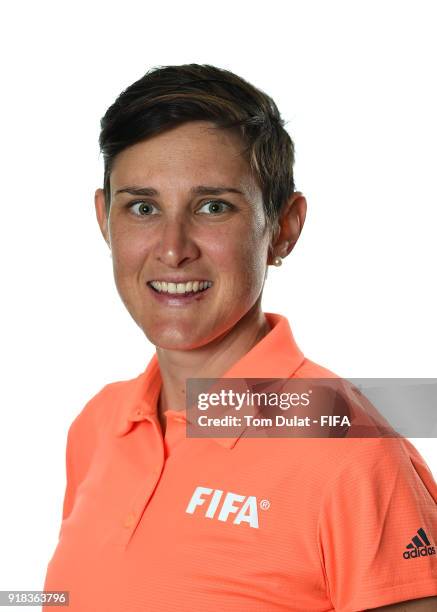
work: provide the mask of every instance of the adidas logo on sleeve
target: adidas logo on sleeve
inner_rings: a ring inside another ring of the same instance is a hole
[[[431,545],[429,540],[423,528],[419,528],[416,534],[412,538],[411,543],[407,544],[406,549],[407,549],[403,554],[403,559],[409,559],[426,556],[432,555],[436,555],[435,546]]]

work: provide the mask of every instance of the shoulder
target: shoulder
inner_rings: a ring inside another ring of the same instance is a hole
[[[408,439],[401,436],[375,436],[374,426],[370,427],[372,433],[366,438],[365,427],[362,434],[348,437],[304,438],[298,441],[294,438],[293,445],[301,450],[306,462],[316,472],[323,474],[324,489],[327,491],[346,478],[354,488],[356,480],[367,481],[374,485],[377,474],[382,487],[391,479],[397,479],[412,488],[426,489],[431,498],[437,503],[437,486],[430,468],[418,450]],[[364,395],[353,393],[353,385],[328,368],[306,357],[292,377],[298,378],[330,378],[339,379],[343,398],[346,402],[346,407],[353,408],[353,416],[360,424],[366,424],[371,418],[375,418],[376,411]]]
[[[142,372],[138,376],[128,379],[113,381],[104,385],[95,393],[91,397],[82,407],[69,426],[69,436],[85,441],[90,438],[94,438],[98,435],[101,435],[111,426],[123,403],[130,395],[134,390]]]
[[[357,503],[365,503],[366,499],[376,509],[384,505],[397,504],[399,509],[403,508],[406,516],[408,510],[414,511],[416,505],[430,510],[436,519],[437,484],[429,467],[420,453],[408,439],[401,437],[390,437],[386,438],[362,438],[339,440],[340,443],[352,444],[345,446],[338,461],[331,463],[331,469],[325,481],[323,494],[325,501],[329,502],[338,497],[340,506],[344,507],[345,499],[351,500],[351,512]]]

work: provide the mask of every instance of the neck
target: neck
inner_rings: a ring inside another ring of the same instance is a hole
[[[161,416],[167,409],[180,410],[185,409],[185,386],[187,378],[218,378],[222,375],[254,346],[270,331],[270,327],[258,301],[251,310],[245,315],[229,330],[206,345],[192,350],[181,351],[164,349],[157,347],[156,351],[162,379],[162,386],[158,405],[158,409]]]

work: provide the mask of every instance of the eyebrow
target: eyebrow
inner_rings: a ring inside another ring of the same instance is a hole
[[[214,186],[198,185],[190,190],[191,193],[195,195],[220,195],[224,193],[234,193],[244,195],[243,192],[233,187],[223,186]],[[115,195],[122,193],[129,193],[133,195],[152,196],[159,196],[159,191],[153,188],[149,187],[126,186],[116,191]]]

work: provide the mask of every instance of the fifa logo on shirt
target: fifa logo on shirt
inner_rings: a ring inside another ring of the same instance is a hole
[[[253,528],[259,528],[258,518],[257,501],[256,496],[245,496],[230,492],[225,493],[221,490],[217,490],[206,487],[197,486],[190,500],[186,509],[186,513],[193,514],[199,509],[203,507],[203,513],[205,517],[225,522],[231,522],[235,525],[246,523]]]
[[[407,550],[403,553],[403,559],[408,559],[426,556],[436,554],[435,547],[430,545],[430,542],[423,528],[419,528],[416,535],[412,536],[412,542],[406,546]]]

